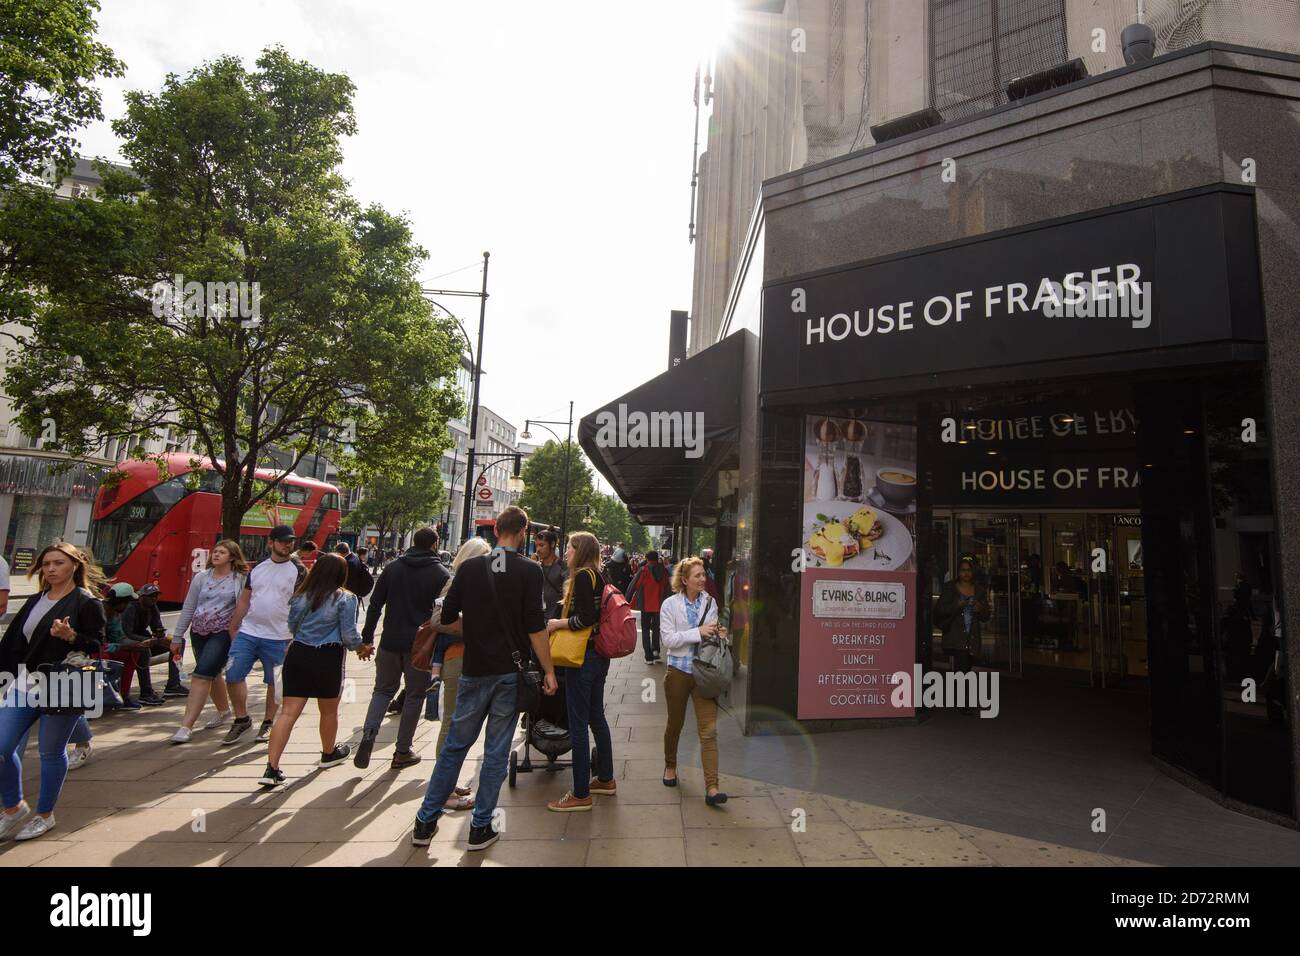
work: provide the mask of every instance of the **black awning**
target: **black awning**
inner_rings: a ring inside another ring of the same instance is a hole
[[[641,524],[672,523],[685,509],[693,494],[736,452],[740,428],[741,375],[747,332],[741,331],[700,352],[678,366],[650,380],[581,419],[578,431],[580,446]]]

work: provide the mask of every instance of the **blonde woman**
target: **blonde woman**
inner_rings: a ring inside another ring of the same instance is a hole
[[[28,598],[9,625],[0,644],[0,672],[17,675],[21,664],[28,674],[35,674],[42,665],[60,663],[72,651],[92,652],[104,641],[105,611],[97,595],[107,582],[91,557],[73,544],[58,543],[45,547],[33,564],[41,590]],[[22,841],[40,837],[55,826],[54,809],[68,772],[67,746],[83,717],[78,714],[42,713],[39,699],[28,700],[29,686],[12,680],[0,704],[0,795],[4,808],[0,818],[0,840],[9,837]],[[35,815],[23,798],[21,757],[27,733],[36,724],[40,757],[40,786]]]
[[[184,635],[188,629],[191,633],[195,666],[182,724],[170,739],[174,745],[190,742],[194,726],[210,696],[218,714],[204,726],[208,729],[218,728],[231,718],[232,712],[222,673],[227,661],[232,641],[229,626],[236,604],[246,582],[248,566],[239,543],[229,539],[217,543],[211,550],[206,569],[193,578],[173,634],[172,655],[179,662],[185,649]]]
[[[571,813],[592,809],[593,795],[616,796],[618,786],[614,781],[614,746],[610,738],[610,723],[604,719],[604,680],[610,671],[610,659],[595,652],[595,635],[592,631],[581,667],[556,667],[555,675],[564,682],[564,702],[568,709],[569,739],[573,741],[573,789],[545,807],[558,813]],[[564,552],[564,562],[568,567],[568,579],[564,584],[564,601],[560,617],[546,621],[547,634],[562,630],[580,631],[601,624],[601,598],[606,582],[598,568],[601,561],[601,543],[589,532],[577,531],[569,535],[568,547]],[[591,766],[591,739],[595,739],[595,767]]]
[[[677,749],[685,718],[688,699],[692,702],[697,723],[706,790],[705,801],[711,807],[727,802],[727,795],[719,790],[718,755],[716,733],[718,707],[716,700],[702,697],[696,689],[692,668],[702,640],[719,634],[717,603],[706,591],[707,574],[703,561],[697,557],[688,557],[677,563],[672,576],[672,595],[661,605],[660,616],[661,642],[667,657],[664,691],[668,712],[668,720],[664,739],[665,757],[664,786],[677,787]]]
[[[548,803],[548,809],[557,812],[591,811],[594,795],[616,796],[611,734],[604,710],[604,692],[610,661],[596,652],[593,630],[581,667],[556,667],[557,676],[565,682],[569,730],[572,746],[573,789],[559,800]],[[576,532],[570,535],[565,557],[569,571],[564,590],[561,617],[547,621],[548,634],[561,629],[581,630],[598,626],[601,597],[606,583],[599,569],[600,545],[596,537],[588,532]],[[597,767],[591,768],[590,742],[594,737]]]

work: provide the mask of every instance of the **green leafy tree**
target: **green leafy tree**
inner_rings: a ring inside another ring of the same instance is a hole
[[[0,0],[0,190],[41,177],[51,162],[66,173],[75,162],[76,130],[102,117],[100,92],[93,84],[97,78],[123,75],[123,66],[108,47],[94,40],[99,3],[94,0]]]
[[[617,497],[597,493],[592,498],[590,511],[582,527],[596,535],[602,545],[620,542],[630,546],[630,531],[632,523],[627,509]]]
[[[358,506],[347,515],[344,524],[351,530],[361,530],[371,525],[378,530],[381,544],[392,534],[403,535],[423,525],[436,523],[438,514],[446,503],[446,491],[440,471],[436,468],[427,468],[417,471],[405,472],[395,480],[379,477],[372,480]]]
[[[450,319],[437,317],[422,295],[416,273],[425,255],[404,218],[353,200],[339,171],[342,138],[355,132],[352,82],[270,48],[249,71],[233,56],[207,62],[182,79],[169,74],[159,93],[129,93],[125,118],[113,122],[132,172],[103,168],[104,185],[97,199],[57,200],[48,191],[30,190],[0,209],[0,248],[8,250],[18,280],[34,293],[7,316],[23,325],[4,381],[24,433],[40,435],[43,419],[54,419],[57,448],[77,459],[89,458],[107,438],[157,434],[171,423],[194,435],[222,478],[222,533],[234,537],[247,510],[274,495],[279,479],[259,481],[254,470],[273,465],[272,450],[288,454],[290,471],[309,451],[332,459],[346,484],[365,485],[373,476],[402,474],[438,458],[449,443],[445,422],[462,408],[453,385],[460,340]]]
[[[635,521],[629,514],[629,545],[635,551],[643,553],[651,549],[651,544],[649,535],[645,527]]]
[[[52,166],[66,174],[75,165],[76,131],[92,121],[102,119],[100,91],[93,85],[96,78],[122,75],[123,67],[108,48],[94,40],[99,4],[93,0],[0,0],[0,191],[7,206],[30,191],[45,195],[50,190],[42,180]],[[24,275],[16,275],[9,250],[0,257],[0,323],[26,315],[34,295]]]
[[[565,444],[549,440],[525,461],[521,475],[526,485],[519,502],[533,521],[560,526],[564,515],[565,461]],[[568,442],[569,468],[568,526],[570,530],[580,528],[583,516],[589,511],[595,493],[591,469],[576,442]]]

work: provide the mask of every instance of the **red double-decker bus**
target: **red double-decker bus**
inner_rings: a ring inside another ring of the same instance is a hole
[[[208,458],[198,459],[202,473],[195,491],[186,485],[194,455],[174,453],[163,456],[168,476],[162,478],[156,461],[125,461],[116,467],[128,476],[114,487],[101,487],[95,501],[90,541],[96,559],[110,576],[138,587],[150,582],[160,587],[160,601],[182,603],[193,575],[205,566],[210,548],[222,538],[220,478]],[[340,521],[338,490],[334,485],[291,474],[277,486],[278,504],[254,506],[242,519],[239,542],[250,563],[266,554],[269,531],[278,523],[292,526],[300,542],[309,538],[322,548],[332,547]],[[273,480],[275,473],[258,469],[258,477]]]

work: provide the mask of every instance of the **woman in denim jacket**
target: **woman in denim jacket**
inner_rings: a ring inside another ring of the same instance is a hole
[[[339,699],[342,686],[347,651],[359,647],[363,641],[356,625],[358,597],[345,589],[348,565],[338,554],[321,554],[290,601],[288,625],[294,639],[286,653],[282,674],[282,705],[271,733],[266,771],[258,783],[266,788],[284,783],[285,778],[278,765],[294,726],[308,699],[316,698],[320,712],[321,768],[336,766],[347,759],[351,747],[336,744]]]

